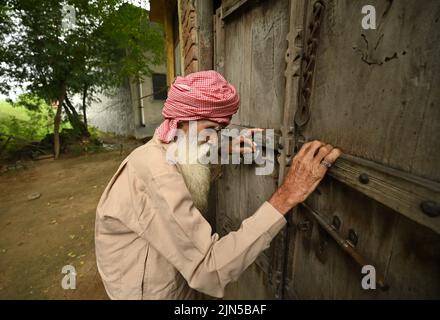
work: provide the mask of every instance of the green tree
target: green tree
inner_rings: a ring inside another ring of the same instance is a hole
[[[38,95],[56,108],[54,119],[54,147],[55,157],[59,157],[59,131],[62,111],[65,111],[73,127],[83,134],[87,134],[86,103],[98,91],[120,86],[127,78],[132,79],[142,78],[151,74],[151,67],[164,61],[163,35],[160,26],[150,22],[147,11],[126,3],[122,0],[73,0],[63,1],[47,0],[43,1],[31,0],[1,0],[0,5],[0,76],[1,82],[0,89],[4,94],[11,89],[11,84],[18,83],[23,84],[25,91]],[[76,94],[83,95],[82,104],[83,121],[68,98]]]
[[[22,94],[17,98],[15,102],[10,102],[13,107],[26,110],[26,113],[29,119],[28,121],[23,121],[15,131],[10,128],[14,134],[17,134],[23,138],[34,140],[43,138],[51,132],[50,127],[53,123],[54,111],[43,99],[30,93]]]

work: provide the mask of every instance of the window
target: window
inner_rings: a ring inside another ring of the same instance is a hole
[[[167,92],[166,75],[164,74],[154,74],[152,75],[153,89],[153,98],[156,100],[166,100],[167,96]]]

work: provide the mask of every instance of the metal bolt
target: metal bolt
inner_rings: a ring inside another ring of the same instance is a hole
[[[358,180],[359,178],[359,181],[363,184],[368,184],[369,182],[369,176],[367,174],[363,173],[361,175],[360,173]]]
[[[420,205],[421,209],[427,216],[432,217],[436,217],[440,216],[440,205],[437,203],[433,201],[423,201]]]
[[[311,95],[311,91],[310,88],[304,88],[303,91],[307,98],[308,97]]]
[[[341,220],[337,217],[339,216],[334,216],[333,219],[332,223],[332,227],[336,230],[339,230],[341,225]]]
[[[297,228],[301,231],[305,232],[309,230],[310,226],[310,221],[306,220],[305,221],[298,223]]]
[[[348,233],[348,239],[347,239],[350,245],[354,247],[357,245],[358,241],[358,236],[354,230],[352,229],[350,229]]]

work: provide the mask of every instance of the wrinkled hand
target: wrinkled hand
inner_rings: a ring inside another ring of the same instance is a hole
[[[313,192],[325,175],[328,168],[320,162],[324,161],[332,165],[341,154],[341,150],[323,142],[315,140],[304,144],[300,150],[293,159],[289,170],[282,184],[269,201],[280,213],[284,214],[297,205],[305,200]]]
[[[248,153],[252,153],[256,151],[256,145],[253,141],[252,138],[252,134],[255,132],[262,132],[263,130],[264,129],[256,128],[251,128],[253,129],[248,129],[244,135],[240,135],[232,139],[232,140],[228,146],[226,146],[228,149],[228,153],[230,154],[237,153],[244,154]]]

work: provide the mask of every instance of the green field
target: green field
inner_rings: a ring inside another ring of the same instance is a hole
[[[39,110],[31,111],[22,106],[14,106],[5,101],[0,101],[0,134],[5,135],[11,135],[18,138],[33,141],[40,140],[47,134],[53,132],[53,111],[49,105],[43,105]]]
[[[36,110],[29,110],[24,106],[17,103],[12,104],[4,100],[0,102],[0,151],[1,158],[8,154],[13,154],[34,142],[41,141],[47,135],[53,133],[53,124],[55,109],[40,100],[38,107],[32,106],[31,108]],[[81,143],[77,144],[73,143],[70,147],[71,154],[80,154],[85,151],[88,152],[97,152],[101,144],[90,144],[82,145]],[[95,127],[88,127],[91,140],[98,141],[100,133]],[[63,129],[73,129],[67,118],[60,125],[62,134]],[[14,137],[11,139],[7,138],[10,136]]]
[[[0,101],[0,122],[6,119],[14,117],[20,120],[25,121],[29,121],[29,116],[26,109],[23,107],[14,107],[9,103],[5,101]]]

